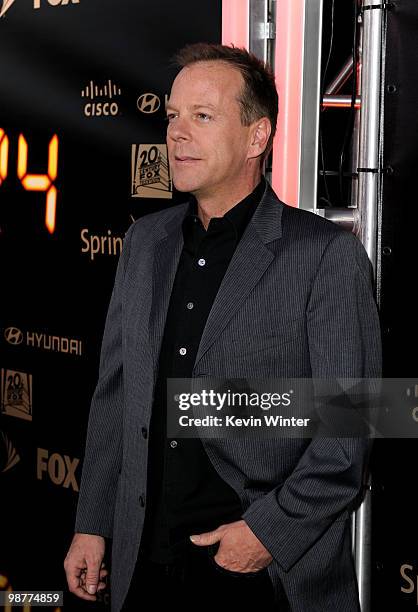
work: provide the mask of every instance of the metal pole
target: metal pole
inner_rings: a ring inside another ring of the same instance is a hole
[[[376,9],[363,11],[363,31],[362,102],[360,114],[360,137],[358,177],[358,191],[357,204],[360,215],[360,238],[375,269],[376,265],[377,225],[378,207],[379,175],[379,143],[381,83],[382,75],[382,42],[383,6],[380,0],[363,0],[363,6],[376,6]]]
[[[263,61],[273,67],[276,31],[275,33],[276,0],[249,0],[249,43],[248,47],[250,51]],[[265,176],[271,182],[272,179],[270,166],[265,161],[264,168]]]
[[[250,20],[249,29],[250,34],[249,41],[249,50],[259,58],[266,62],[268,58],[268,42],[270,38],[274,37],[274,25],[269,18],[269,0],[250,0],[249,6],[250,8],[249,16]]]
[[[329,207],[331,208],[318,209],[317,214],[337,224],[354,233],[358,232],[359,219],[357,210],[352,208],[343,208]]]
[[[371,579],[372,515],[371,482],[371,477],[369,474],[365,489],[365,494],[362,503],[357,510],[352,516],[352,540],[359,591],[359,599],[362,612],[370,612],[371,602]]]
[[[340,71],[336,76],[333,81],[329,84],[325,91],[325,95],[334,95],[338,93],[346,82],[350,77],[352,73],[353,65],[353,58],[350,56],[345,63]]]
[[[353,175],[351,186],[351,207],[357,208],[358,204],[357,200],[358,196],[358,180],[357,169],[359,165],[359,150],[360,128],[360,112],[357,111],[355,114],[352,139],[351,154],[351,171]],[[359,33],[358,56],[358,64],[356,68],[357,72],[357,95],[361,96],[362,86],[362,65],[363,61],[362,57],[363,45],[363,29],[360,28]]]
[[[357,207],[360,221],[358,234],[376,271],[377,261],[378,224],[381,160],[381,142],[380,133],[382,108],[381,101],[383,73],[382,69],[383,55],[382,37],[384,20],[384,7],[380,0],[362,0],[362,22],[362,77],[361,96],[362,100],[360,112],[359,139]],[[355,560],[359,589],[359,597],[362,612],[369,612],[371,599],[371,480],[369,476],[363,502],[353,518],[355,550]]]
[[[317,212],[318,153],[320,107],[321,85],[322,30],[323,26],[323,0],[304,0],[305,6],[304,24],[303,77],[301,131],[301,145],[299,191],[299,207],[310,211]]]
[[[349,95],[327,95],[323,95],[322,108],[327,108],[331,107],[336,108],[350,108],[352,104],[352,97]],[[357,96],[354,105],[356,109],[361,107],[361,100],[360,96]]]

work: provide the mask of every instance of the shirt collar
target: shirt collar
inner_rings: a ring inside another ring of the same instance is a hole
[[[265,180],[263,176],[256,187],[251,193],[225,213],[223,217],[217,218],[216,224],[209,221],[208,232],[221,221],[229,227],[232,224],[237,239],[240,239],[246,228],[261,199],[265,189]],[[194,223],[202,224],[198,215],[198,207],[196,198],[190,194],[189,206],[183,222],[183,233]]]

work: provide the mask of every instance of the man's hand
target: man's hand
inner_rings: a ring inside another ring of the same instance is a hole
[[[216,555],[214,559],[218,565],[228,570],[245,573],[259,571],[267,566],[272,560],[272,556],[248,526],[244,520],[240,520],[229,524],[222,525],[215,530],[210,532],[190,536],[191,541],[198,546],[208,546],[220,542],[219,547]]]
[[[95,593],[105,588],[106,584],[103,580],[108,573],[102,560],[105,552],[105,539],[101,536],[89,534],[76,533],[73,538],[71,545],[64,562],[65,571],[70,592],[85,600],[94,601],[97,599]]]

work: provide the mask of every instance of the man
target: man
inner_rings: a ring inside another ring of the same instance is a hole
[[[64,562],[70,591],[87,600],[96,600],[96,591],[104,588],[107,571],[103,565],[106,538],[112,538],[112,611],[139,609],[148,596],[157,604],[176,603],[186,608],[235,604],[243,609],[290,610],[297,612],[350,612],[360,610],[352,554],[348,514],[361,489],[368,444],[359,438],[340,438],[253,440],[166,439],[166,379],[171,377],[266,378],[356,378],[380,376],[380,331],[370,281],[370,266],[363,247],[353,235],[312,214],[288,207],[279,201],[260,173],[275,134],[278,102],[273,77],[260,61],[241,49],[201,44],[184,48],[177,57],[181,69],[174,82],[167,106],[167,141],[171,173],[176,189],[192,194],[189,202],[137,220],[126,234],[104,332],[98,383],[92,402],[74,540]]]

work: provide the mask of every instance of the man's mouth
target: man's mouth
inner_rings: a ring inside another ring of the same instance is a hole
[[[199,158],[196,158],[188,156],[175,156],[175,160],[176,162],[185,163],[199,161]]]

